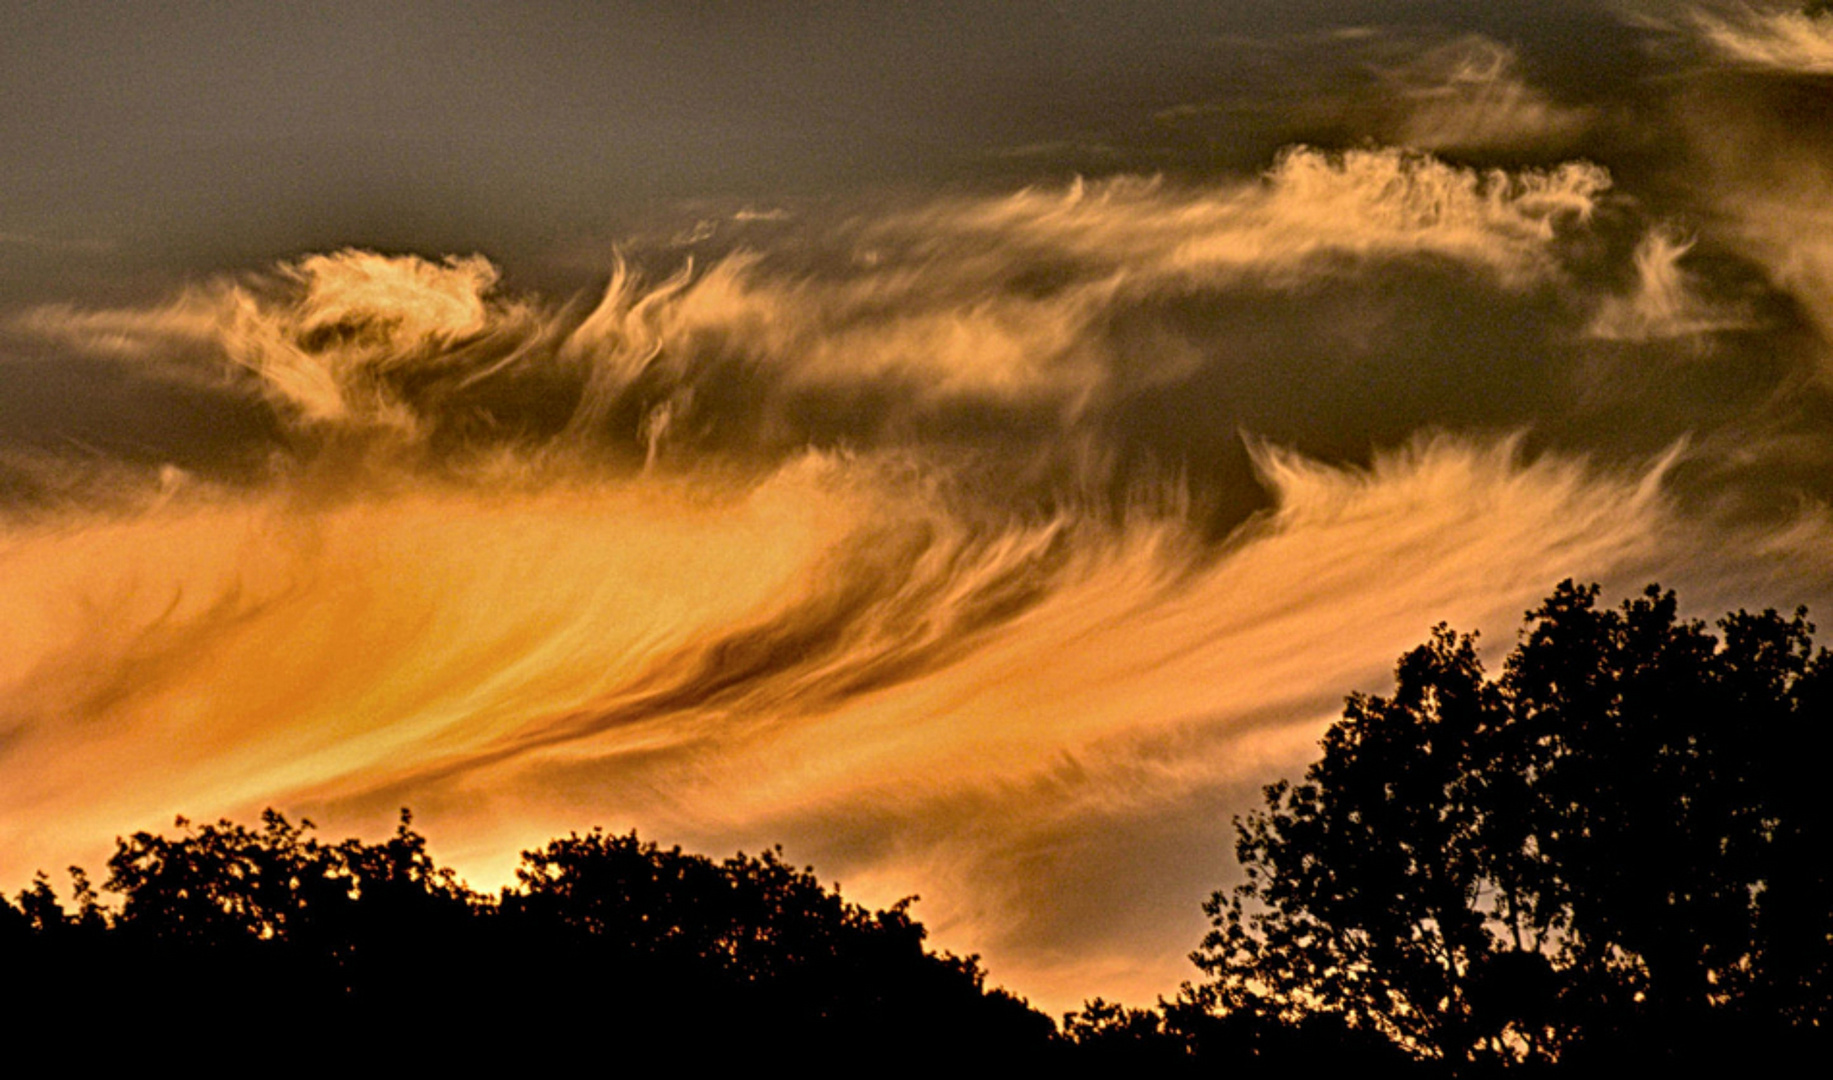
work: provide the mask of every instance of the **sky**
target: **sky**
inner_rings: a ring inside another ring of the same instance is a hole
[[[485,890],[511,883],[519,851],[594,825],[718,856],[772,846],[874,907],[914,894],[933,946],[981,956],[992,980],[1055,1012],[1097,996],[1145,1004],[1192,978],[1205,896],[1238,880],[1231,822],[1275,779],[1299,776],[1348,693],[1386,689],[1397,657],[1447,621],[1499,665],[1525,613],[1568,576],[1622,597],[1658,580],[1696,617],[1833,600],[1833,14],[1758,1],[1303,2],[93,4],[8,1],[0,19],[0,889],[77,862],[99,871],[120,834],[279,808],[332,836],[385,836],[407,806],[438,857]]]

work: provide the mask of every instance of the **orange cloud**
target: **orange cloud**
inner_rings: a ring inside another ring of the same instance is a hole
[[[0,574],[19,584],[1,600],[0,698],[9,721],[0,760],[0,872],[13,879],[83,854],[93,865],[97,841],[177,814],[249,813],[268,803],[381,826],[396,805],[413,805],[444,852],[480,884],[502,880],[518,848],[592,821],[707,841],[788,835],[814,847],[878,829],[876,857],[829,851],[822,860],[875,903],[920,890],[945,945],[983,950],[1008,982],[1051,995],[1098,967],[1113,981],[1088,993],[1163,985],[1168,969],[1096,947],[1072,962],[1027,944],[1028,900],[1073,870],[1045,861],[1028,878],[1012,854],[1077,821],[1162,815],[1301,759],[1336,695],[1371,678],[1438,618],[1491,626],[1532,602],[1548,580],[1635,565],[1659,551],[1661,466],[1642,476],[1601,474],[1557,457],[1524,462],[1515,446],[1434,440],[1382,458],[1369,472],[1337,468],[1264,446],[1254,452],[1277,508],[1210,554],[1169,501],[1106,525],[1102,515],[998,519],[919,486],[893,462],[811,455],[741,489],[607,476],[481,488],[378,474],[336,499],[287,483],[251,493],[191,490],[133,512],[64,517],[7,532]]]
[[[1630,295],[1605,298],[1587,331],[1591,336],[1604,340],[1639,342],[1685,337],[1728,330],[1751,328],[1753,324],[1748,313],[1708,301],[1697,293],[1697,284],[1680,264],[1696,242],[1667,229],[1657,228],[1648,232],[1635,251],[1636,287]]]
[[[1725,58],[1753,67],[1809,74],[1833,73],[1833,18],[1826,13],[1811,14],[1799,6],[1774,3],[1757,4],[1740,1],[1694,6],[1688,14],[1696,32]]]
[[[792,272],[748,250],[652,282],[620,262],[598,304],[585,316],[498,293],[496,268],[479,256],[429,260],[350,250],[288,262],[266,280],[220,282],[190,289],[166,305],[142,310],[87,311],[41,306],[15,321],[19,328],[171,377],[242,385],[298,425],[365,429],[415,439],[454,419],[453,402],[477,396],[495,380],[548,379],[578,385],[570,432],[589,436],[622,408],[653,417],[627,436],[655,453],[713,383],[739,375],[755,382],[762,414],[774,399],[831,391],[890,390],[903,410],[925,410],[966,402],[1053,409],[1068,417],[1080,416],[1111,392],[1122,351],[1105,329],[1128,306],[1159,297],[1245,286],[1282,289],[1359,272],[1384,261],[1426,258],[1472,266],[1512,289],[1560,278],[1559,232],[1587,222],[1611,183],[1604,169],[1578,161],[1549,170],[1476,171],[1396,148],[1325,153],[1300,146],[1284,152],[1263,179],[1184,187],[1132,176],[995,198],[943,201],[885,214],[853,229],[853,263],[842,273]],[[1190,358],[1161,349],[1144,378],[1169,382],[1188,374]]]
[[[1497,42],[1473,34],[1427,51],[1405,64],[1383,72],[1384,80],[1409,103],[1399,140],[1409,146],[1432,151],[1487,149],[1523,150],[1568,140],[1583,132],[1595,119],[1592,110],[1560,106],[1520,76],[1516,51]]]

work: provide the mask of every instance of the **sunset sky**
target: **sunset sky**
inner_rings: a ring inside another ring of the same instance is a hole
[[[1739,0],[1226,0],[1125,3],[0,3],[0,891],[76,862],[100,872],[118,834],[276,807],[333,837],[385,835],[406,805],[438,856],[480,889],[509,883],[519,850],[595,825],[715,855],[772,846],[874,907],[913,893],[936,947],[981,954],[993,980],[1056,1012],[1096,995],[1144,1004],[1190,977],[1207,894],[1236,881],[1231,818],[1306,764],[1348,692],[1385,690],[1396,658],[1444,620],[1504,654],[1525,611],[1568,576],[1621,596],[1659,580],[1692,616],[1833,599],[1833,14]]]

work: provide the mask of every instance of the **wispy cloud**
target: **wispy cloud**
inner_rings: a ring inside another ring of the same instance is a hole
[[[1824,335],[1833,341],[1833,233],[1833,206],[1806,203],[1784,198],[1748,206],[1745,221],[1746,234],[1765,253],[1780,283],[1790,288],[1816,320]]]
[[[1713,192],[1714,208],[1724,221],[1726,239],[1763,269],[1771,283],[1785,294],[1821,339],[1822,374],[1833,373],[1833,176],[1823,164],[1800,152],[1767,124],[1732,126],[1730,137],[1717,131],[1700,135],[1717,165],[1718,175]]]
[[[1399,137],[1404,144],[1426,150],[1494,150],[1517,151],[1560,145],[1583,133],[1595,120],[1594,109],[1562,106],[1521,77],[1517,52],[1507,46],[1475,34],[1437,47],[1379,73],[1388,90],[1408,102]]]
[[[1201,287],[1248,280],[1287,285],[1353,268],[1363,261],[1435,257],[1470,263],[1510,284],[1524,284],[1553,272],[1558,263],[1549,248],[1561,224],[1587,221],[1611,183],[1604,169],[1579,161],[1544,171],[1478,171],[1399,149],[1353,150],[1335,153],[1302,147],[1286,150],[1259,183],[1217,188],[1182,188],[1156,180],[1127,178],[1074,185],[1066,192],[1035,189],[1001,200],[942,210],[919,218],[927,226],[1014,243],[1099,266],[1151,286]]]
[[[1752,67],[1807,74],[1833,74],[1833,15],[1822,5],[1736,2],[1694,5],[1687,14],[1690,23],[1703,40],[1729,60]]]
[[[1660,555],[1663,466],[1617,474],[1558,457],[1524,458],[1516,444],[1436,439],[1384,455],[1368,470],[1340,468],[1257,443],[1253,454],[1276,507],[1212,554],[1171,500],[1119,518],[1091,510],[1002,520],[918,485],[898,462],[811,455],[743,488],[586,476],[517,488],[438,485],[385,476],[328,500],[305,480],[243,495],[194,489],[140,510],[7,533],[0,685],[6,708],[0,843],[8,874],[174,812],[241,813],[265,803],[327,808],[345,820],[381,819],[406,802],[480,881],[502,874],[515,847],[588,820],[679,836],[821,835],[824,862],[870,896],[920,886],[946,945],[984,950],[1012,977],[1043,987],[1051,963],[1025,924],[1024,898],[1085,885],[1072,865],[1013,866],[1014,853],[1065,822],[1160,813],[1301,755],[1338,694],[1373,677],[1435,620],[1494,626],[1564,574],[1605,575]],[[1112,975],[1130,990],[1177,974],[1156,966]],[[1067,911],[1056,922],[1070,937],[1103,933]],[[1166,756],[1166,739],[1204,752]],[[871,821],[896,840],[873,848]]]
[[[1731,306],[1711,302],[1698,294],[1697,284],[1680,264],[1696,242],[1668,228],[1654,228],[1643,238],[1634,255],[1636,285],[1628,296],[1609,297],[1603,302],[1588,330],[1591,336],[1605,340],[1640,343],[1695,336],[1729,330],[1750,328],[1753,324],[1750,315]]]
[[[63,304],[36,308],[15,319],[16,328],[93,352],[145,364],[160,372],[244,369],[255,377],[257,387],[290,415],[310,424],[379,425],[412,430],[416,421],[394,385],[405,371],[419,378],[437,378],[443,371],[469,375],[490,362],[488,340],[508,335],[525,336],[534,329],[530,308],[489,297],[498,277],[496,268],[480,256],[437,261],[352,250],[308,257],[279,267],[268,280],[252,285],[229,281],[189,289],[167,304],[149,308],[84,311]]]
[[[1192,186],[1133,176],[891,210],[839,234],[851,255],[839,270],[796,271],[758,251],[739,251],[657,280],[621,263],[589,314],[501,293],[496,268],[479,256],[433,260],[350,250],[289,262],[264,278],[202,284],[157,308],[95,311],[41,306],[17,320],[18,329],[161,371],[228,373],[300,426],[363,429],[422,439],[466,417],[518,428],[480,399],[491,386],[523,380],[571,382],[577,397],[568,431],[596,437],[613,416],[670,417],[667,425],[633,419],[620,437],[654,457],[661,438],[695,430],[694,413],[739,378],[749,385],[749,413],[765,419],[815,394],[879,394],[917,412],[977,403],[1080,415],[1110,391],[1122,348],[1107,332],[1114,317],[1155,299],[1241,287],[1282,290],[1357,276],[1396,260],[1468,266],[1506,289],[1523,289],[1561,278],[1560,236],[1587,223],[1611,183],[1604,169],[1578,161],[1547,170],[1479,171],[1400,149],[1329,152],[1294,147],[1261,178]],[[1188,372],[1188,358],[1164,349],[1144,378],[1175,379]]]

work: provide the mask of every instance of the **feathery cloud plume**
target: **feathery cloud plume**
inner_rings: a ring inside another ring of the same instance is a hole
[[[1824,4],[1788,5],[1770,2],[1761,4],[1740,1],[1694,6],[1688,14],[1691,22],[1703,39],[1723,56],[1735,62],[1752,67],[1806,74],[1833,74],[1833,17]]]
[[[821,835],[841,850],[822,859],[872,893],[919,884],[934,897],[938,851],[960,866],[1000,866],[1047,829],[1090,816],[1156,814],[1299,754],[1337,694],[1372,677],[1434,620],[1492,624],[1565,574],[1605,575],[1659,554],[1664,466],[1621,476],[1555,457],[1524,461],[1516,444],[1438,439],[1380,457],[1369,471],[1339,468],[1259,444],[1252,452],[1276,507],[1211,554],[1173,501],[1121,517],[1067,510],[1042,520],[988,516],[890,462],[807,455],[759,484],[731,490],[635,478],[487,489],[386,481],[330,501],[291,485],[243,494],[189,490],[138,511],[8,531],[0,571],[20,586],[1,599],[0,696],[8,723],[0,744],[0,845],[9,873],[177,811],[238,814],[271,802],[368,819],[410,802],[474,876],[503,874],[506,853],[585,818],[682,836]],[[946,944],[982,950],[1041,986],[1047,964],[1020,923],[1081,918],[1019,909],[1074,871],[1043,867],[1044,879],[951,880],[934,910]],[[874,858],[853,823],[875,821],[900,838]],[[1157,778],[1149,791],[1127,782],[1143,769]],[[1202,752],[1165,756],[1165,739]]]
[[[1520,77],[1516,50],[1479,35],[1469,35],[1434,48],[1403,64],[1381,71],[1383,81],[1409,103],[1399,138],[1405,145],[1431,151],[1464,150],[1520,151],[1561,143],[1581,134],[1594,120],[1593,109],[1562,106]]]
[[[1650,230],[1639,244],[1634,255],[1636,286],[1631,295],[1607,297],[1587,330],[1590,336],[1604,340],[1642,343],[1751,327],[1750,315],[1704,299],[1681,263],[1696,241],[1665,227]]]

